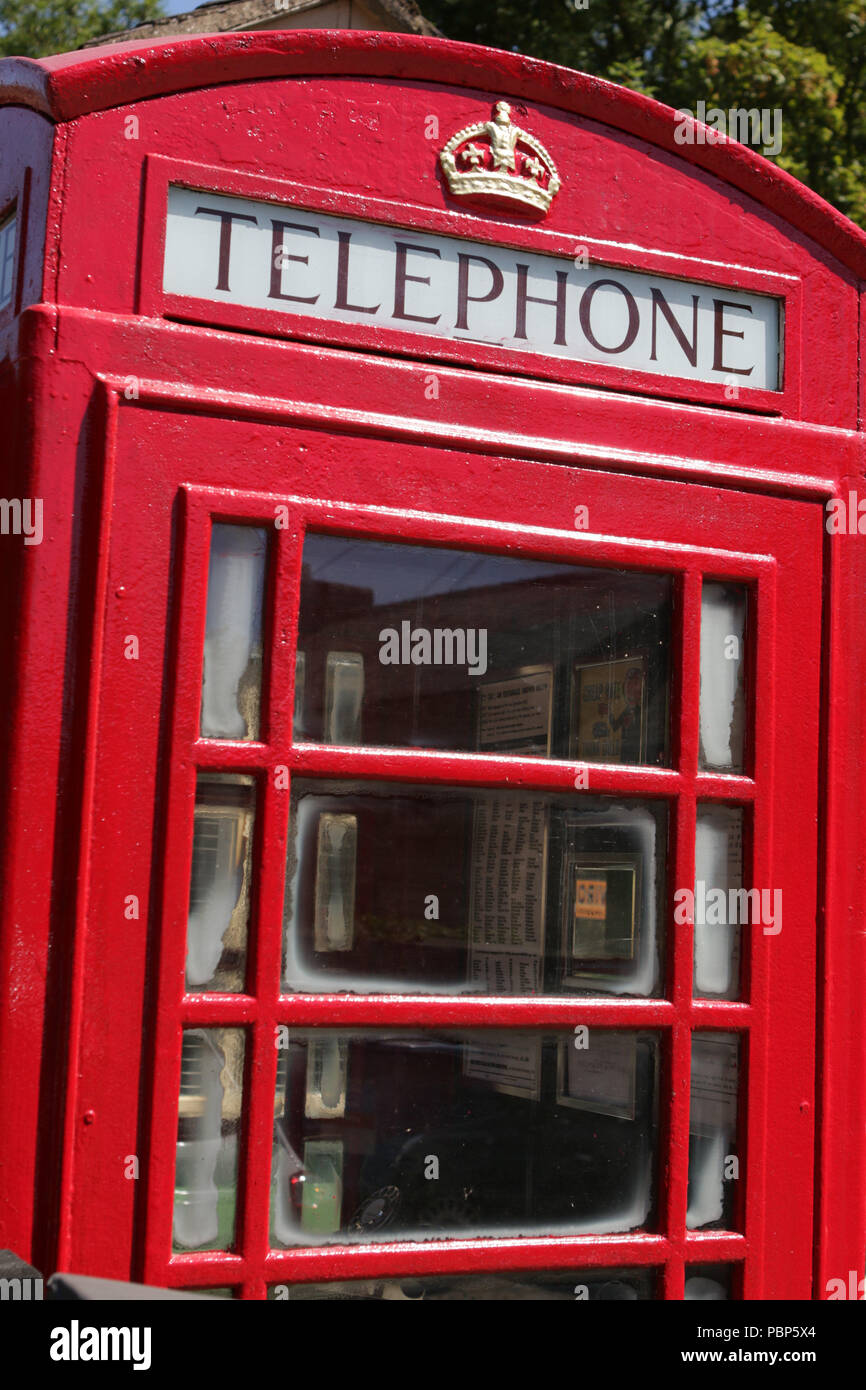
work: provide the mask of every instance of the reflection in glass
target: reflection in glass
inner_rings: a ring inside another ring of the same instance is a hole
[[[744,739],[746,719],[745,684],[745,641],[748,600],[747,589],[738,585],[704,581],[702,591],[700,668],[701,679],[699,767],[704,770],[741,774],[744,769]]]
[[[204,658],[201,719],[201,735],[208,738],[257,739],[260,731],[262,601],[267,542],[264,528],[217,523],[212,526]]]
[[[243,1082],[244,1036],[242,1029],[186,1029],[183,1034],[174,1199],[173,1240],[176,1250],[211,1249],[230,1250],[234,1239],[238,1151]]]
[[[568,813],[564,818],[562,859],[563,949],[563,985],[585,991],[650,996],[661,991],[661,958],[666,828],[665,809],[654,803],[623,805],[599,802]]]
[[[246,946],[249,917],[252,837],[255,803],[255,784],[251,776],[228,774],[200,774],[197,780],[187,939],[186,984],[190,991],[209,989],[235,992],[243,990],[246,961]]]
[[[568,565],[501,555],[308,533],[304,543],[298,642],[305,657],[304,736],[307,740],[387,746],[501,752],[534,756],[575,757],[581,761],[664,764],[667,760],[668,695],[672,581],[669,576]]]
[[[295,669],[293,723],[293,738],[295,742],[301,741],[305,738],[304,727],[305,685],[306,681],[306,657],[304,652],[296,652]]]
[[[661,992],[667,812],[664,802],[624,803],[612,799],[295,778],[292,783],[284,928],[284,986],[293,992],[485,993],[523,995],[582,992],[650,996]]]
[[[739,890],[743,887],[743,813],[741,808],[706,804],[698,806],[695,849],[694,992],[697,997],[737,998],[739,994],[739,971],[741,942],[740,923],[741,918]]]
[[[565,1301],[650,1301],[657,1297],[658,1271],[651,1269],[627,1269],[548,1271],[499,1271],[474,1275],[448,1275],[400,1277],[320,1283],[270,1286],[267,1297],[271,1301]]]
[[[691,1229],[719,1226],[730,1227],[733,1218],[736,1185],[740,1175],[736,1149],[739,1082],[739,1037],[735,1034],[701,1032],[693,1035],[692,1048],[687,1226]]]
[[[651,1223],[656,1200],[658,1039],[655,1034],[582,1028],[555,1035],[527,1031],[347,1032],[291,1029],[285,1039],[286,1060],[278,1067],[271,1218],[272,1242],[279,1246],[387,1239],[635,1230]],[[311,1060],[309,1049],[330,1041],[331,1051]],[[331,1105],[322,1105],[328,1087]]]
[[[329,743],[356,744],[361,743],[364,688],[364,662],[361,654],[349,652],[329,652],[326,662],[325,719],[325,741]]]
[[[357,841],[357,816],[324,813],[318,818],[315,911],[315,952],[351,950],[354,932]]]
[[[17,231],[17,209],[0,222],[0,310],[12,302],[15,285],[15,259]]]
[[[310,1036],[307,1048],[307,1066],[305,1112],[306,1117],[327,1119],[344,1117],[345,1113],[348,1078],[348,1041],[333,1034],[327,1034]]]
[[[684,1301],[725,1301],[731,1299],[732,1267],[724,1265],[688,1265],[685,1272]]]

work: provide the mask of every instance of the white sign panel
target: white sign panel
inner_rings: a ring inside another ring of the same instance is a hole
[[[780,302],[774,297],[593,264],[583,267],[574,260],[278,205],[173,186],[169,188],[163,287],[166,293],[342,323],[363,324],[587,362],[605,362],[633,370],[726,385],[779,390]]]

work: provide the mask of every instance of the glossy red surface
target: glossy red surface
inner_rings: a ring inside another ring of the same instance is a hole
[[[2,712],[8,766],[0,907],[0,1241],[46,1268],[191,1285],[233,1284],[260,1298],[267,1282],[441,1270],[663,1264],[667,1298],[681,1298],[685,1262],[744,1262],[744,1297],[824,1298],[827,1281],[860,1269],[866,1236],[864,985],[863,538],[825,532],[824,502],[864,487],[860,351],[866,236],[779,170],[741,146],[676,146],[671,110],[606,83],[509,54],[392,35],[266,33],[114,47],[45,60],[0,62],[0,211],[28,200],[15,301],[0,314],[0,400],[12,425],[5,438],[4,492],[45,499],[43,545],[2,537],[0,573],[13,597],[1,619],[11,675]],[[267,774],[276,763],[303,774],[572,788],[573,763],[292,745],[290,723],[300,541],[305,526],[666,570],[678,575],[676,655],[684,692],[674,711],[672,769],[593,768],[589,789],[669,798],[675,814],[672,883],[690,884],[697,796],[755,805],[753,882],[784,888],[784,933],[751,938],[748,1003],[691,1001],[691,929],[676,934],[665,1000],[280,998],[277,982],[288,798]],[[645,1235],[267,1251],[275,1023],[567,1026],[585,1019],[665,1029],[666,1154],[661,1228]],[[583,244],[602,262],[781,294],[787,298],[784,389],[725,399],[718,387],[345,326],[317,326],[162,294],[162,227],[168,178],[190,164],[203,185],[500,244],[559,251]],[[183,1023],[242,1023],[250,1029],[239,1251],[169,1255],[180,1029]],[[248,769],[260,777],[262,821],[250,996],[183,998],[183,938],[195,768]],[[203,743],[197,736],[209,516],[259,520],[289,502],[269,601],[266,728],[258,744]],[[685,1233],[689,1042],[692,1025],[748,1032],[745,1177],[737,1232]],[[697,772],[699,574],[747,580],[757,589],[755,756],[746,777],[720,778]],[[526,123],[558,160],[564,186],[543,223],[473,214],[451,201],[437,170],[440,143],[502,96],[524,103]],[[589,506],[591,532],[571,530],[576,505]],[[140,660],[123,659],[127,634],[139,636]],[[140,919],[124,918],[126,895],[140,898]],[[127,1156],[141,1157],[141,1178],[124,1177]],[[424,139],[431,113],[442,138]]]

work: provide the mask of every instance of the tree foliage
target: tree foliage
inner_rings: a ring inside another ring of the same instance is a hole
[[[699,100],[711,107],[780,110],[782,125],[781,150],[771,158],[866,227],[866,0],[421,0],[424,13],[437,23],[447,37],[521,52],[601,76],[646,93],[674,107],[696,111]],[[99,35],[161,17],[164,0],[0,0],[0,55],[38,56],[70,50]]]
[[[73,50],[91,39],[162,17],[162,0],[0,0],[0,56],[24,56],[33,58]]]
[[[701,99],[709,107],[781,110],[782,145],[774,160],[866,227],[866,0],[589,0],[584,8],[581,0],[423,0],[424,13],[450,38],[510,49],[592,73],[644,92],[674,107],[695,111]]]

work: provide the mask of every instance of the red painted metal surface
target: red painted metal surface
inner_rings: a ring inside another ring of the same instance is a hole
[[[2,633],[13,673],[3,712],[8,755],[0,917],[0,1241],[47,1267],[200,1286],[229,1283],[258,1298],[268,1283],[389,1273],[644,1264],[664,1270],[665,1297],[680,1299],[687,1262],[741,1264],[743,1297],[826,1297],[826,1281],[861,1269],[866,1230],[864,988],[863,539],[825,533],[823,502],[864,486],[859,348],[866,237],[813,195],[740,145],[677,146],[669,109],[603,82],[508,54],[391,35],[267,33],[115,47],[46,60],[0,62],[0,207],[28,202],[18,301],[0,316],[0,398],[18,419],[3,490],[46,499],[42,546],[3,536],[0,569],[15,596]],[[267,774],[278,763],[301,775],[571,790],[573,763],[292,744],[290,720],[300,543],[306,527],[656,569],[677,575],[676,666],[679,681],[670,769],[594,768],[590,789],[666,799],[672,810],[671,888],[692,882],[696,799],[704,797],[753,807],[753,882],[784,889],[784,933],[751,938],[747,1003],[691,1000],[691,929],[672,931],[664,1000],[281,997],[278,980],[288,796]],[[581,1021],[658,1027],[664,1037],[663,1197],[658,1230],[636,1235],[269,1251],[267,1226],[275,1059],[273,1024],[567,1026]],[[785,389],[723,400],[718,387],[339,325],[328,326],[165,296],[160,284],[167,179],[193,165],[200,185],[490,242],[562,253],[581,245],[607,263],[785,295]],[[240,1240],[236,1253],[169,1254],[181,1024],[240,1024],[248,1030]],[[258,744],[197,738],[209,518],[263,519],[290,502],[294,527],[277,535],[267,625],[267,721]],[[260,793],[250,995],[183,997],[183,942],[196,768],[253,772]],[[735,1232],[685,1232],[690,1029],[721,1026],[747,1034],[744,1189]],[[529,104],[526,123],[558,157],[565,184],[543,225],[467,212],[450,199],[437,174],[438,145],[501,96]],[[747,776],[725,778],[697,772],[699,580],[702,573],[750,582],[759,608],[753,651],[755,754]],[[589,506],[593,534],[570,531],[576,505]],[[140,637],[140,661],[122,659],[126,633]],[[140,896],[141,920],[124,920],[125,894]],[[438,117],[441,141],[424,139],[428,114]],[[122,1173],[131,1154],[142,1159],[137,1183]],[[424,392],[435,369],[438,399]]]

